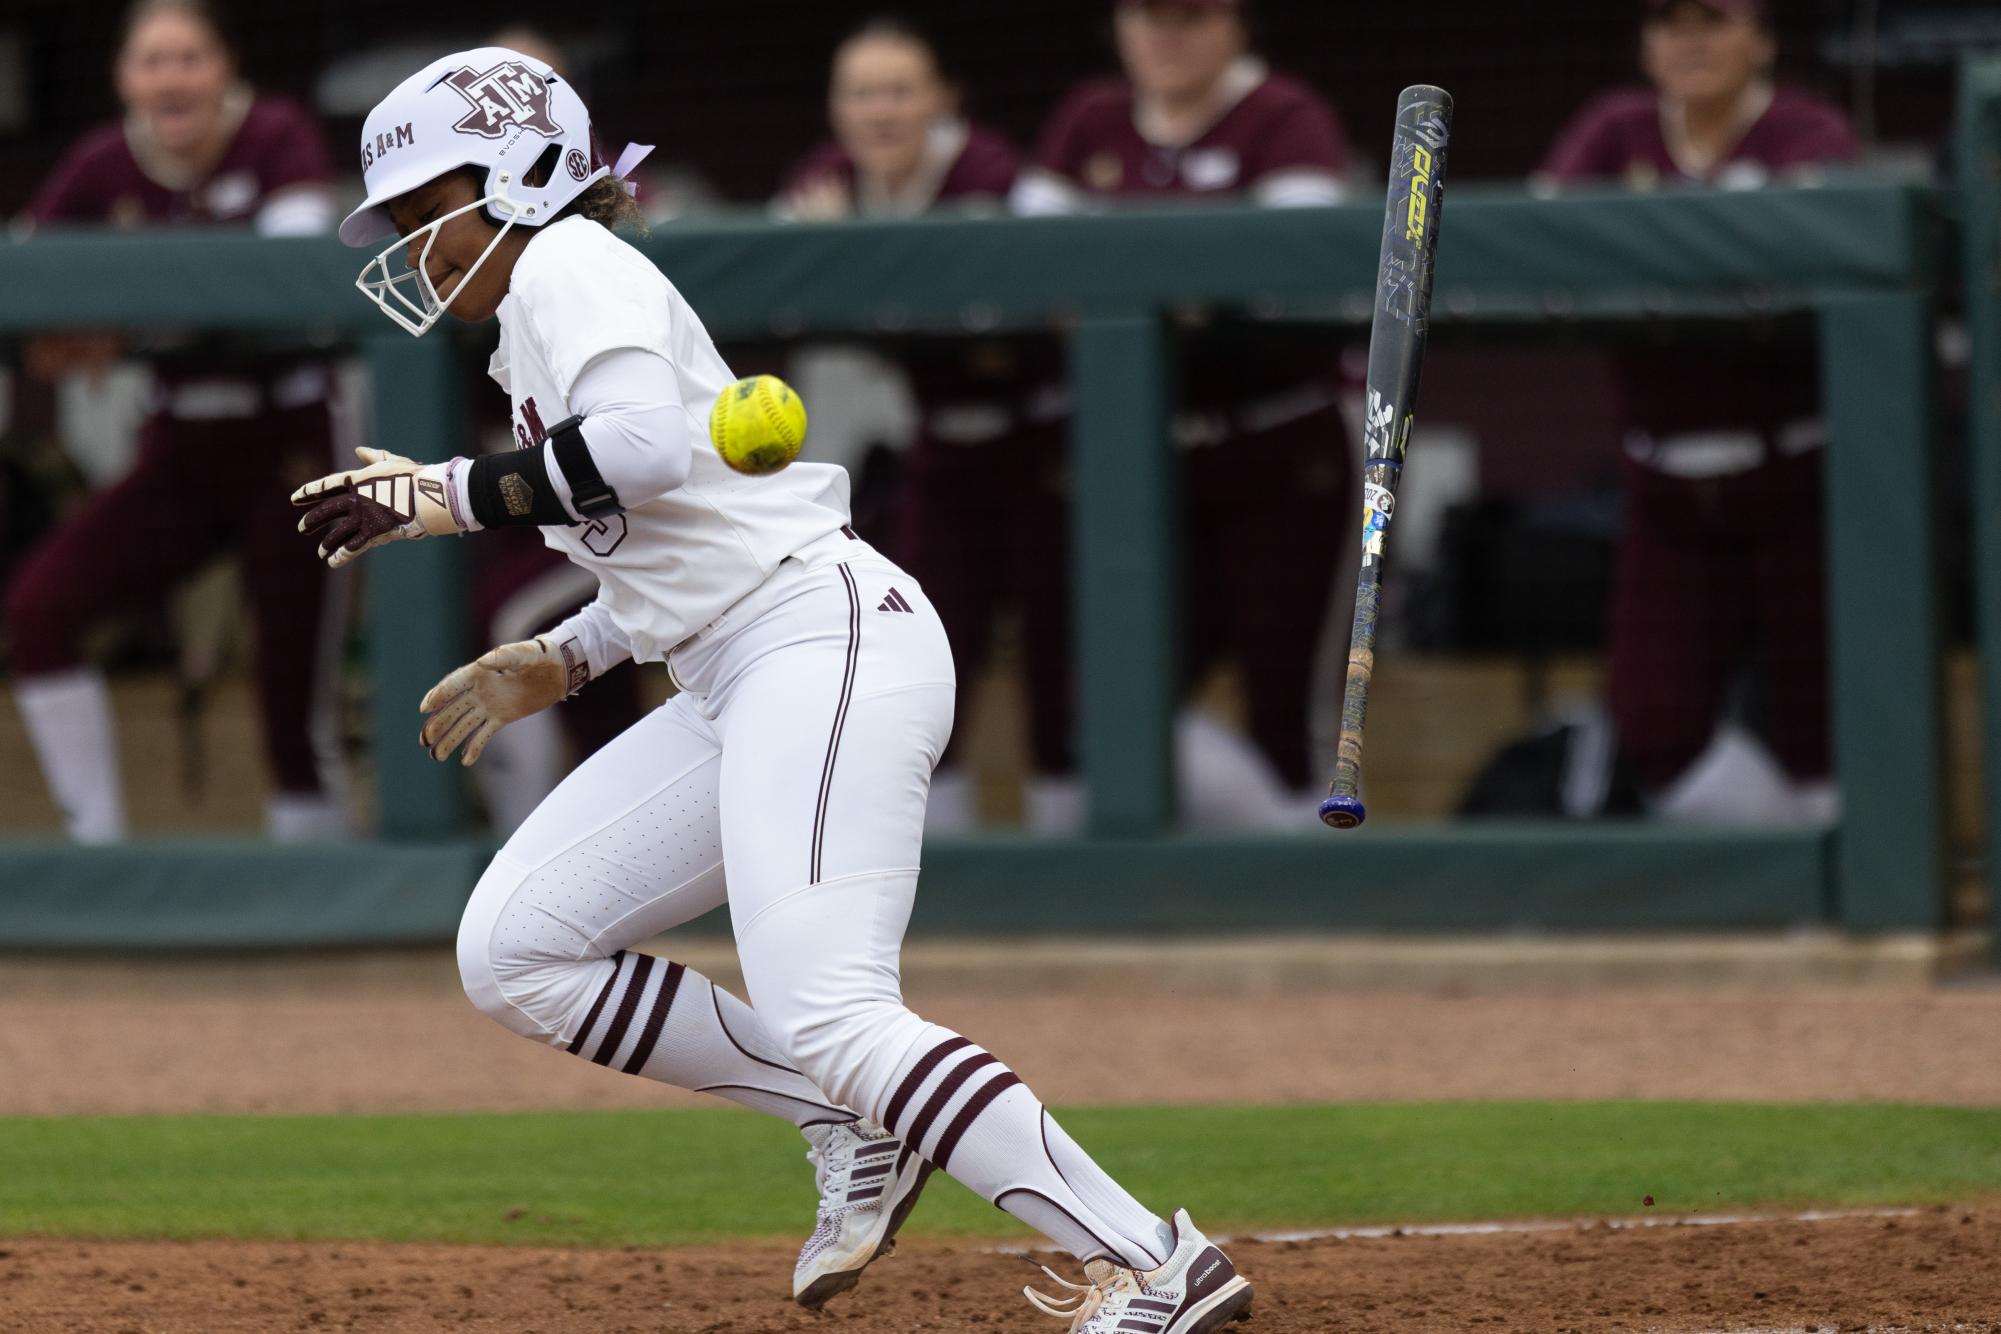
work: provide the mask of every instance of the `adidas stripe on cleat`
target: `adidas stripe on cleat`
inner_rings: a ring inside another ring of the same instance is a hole
[[[914,1207],[933,1166],[907,1149],[901,1141],[868,1121],[807,1127],[803,1132],[812,1146],[806,1157],[814,1163],[821,1196],[815,1230],[804,1245],[795,1266],[794,1299],[807,1308],[817,1308],[832,1297],[855,1286],[868,1264],[893,1252],[895,1235]]]
[[[1039,1312],[1069,1321],[1069,1334],[1210,1334],[1232,1321],[1248,1319],[1254,1292],[1222,1252],[1194,1227],[1185,1211],[1177,1211],[1173,1218],[1174,1248],[1165,1264],[1144,1272],[1119,1266],[1106,1259],[1093,1259],[1085,1265],[1087,1284],[1072,1283],[1044,1267],[1043,1272],[1066,1291],[1055,1298],[1024,1287],[1023,1293]]]

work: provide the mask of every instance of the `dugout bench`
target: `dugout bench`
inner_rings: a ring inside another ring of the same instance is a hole
[[[882,224],[675,223],[643,245],[721,337],[1066,326],[1080,394],[1074,431],[1082,754],[1094,829],[1082,839],[977,836],[929,845],[916,929],[956,932],[1767,928],[1821,922],[1859,931],[1939,929],[1945,904],[1939,617],[1934,542],[1932,341],[1947,193],[1922,186],[1856,180],[1750,194],[1582,194],[1544,201],[1513,191],[1455,188],[1443,221],[1435,319],[1596,325],[1799,311],[1817,318],[1831,440],[1827,489],[1836,756],[1845,814],[1836,830],[1687,830],[1642,824],[1379,827],[1339,836],[1310,821],[1294,836],[1197,835],[1172,830],[1174,471],[1166,438],[1172,374],[1167,313],[1193,304],[1237,308],[1265,318],[1365,325],[1382,219],[1378,202],[1294,212],[1222,207],[1065,219],[941,219]],[[488,847],[464,831],[460,768],[434,764],[412,743],[415,699],[462,657],[460,545],[436,540],[371,552],[370,645],[399,647],[372,655],[381,841],[321,849],[169,840],[108,849],[0,842],[0,945],[103,948],[307,945],[448,939]],[[449,344],[408,338],[352,290],[362,255],[329,242],[208,235],[51,235],[0,247],[0,336],[58,327],[195,326],[289,334],[322,329],[360,346],[372,372],[378,441],[423,458],[454,453],[460,424]],[[2001,466],[1990,420],[1980,485],[1988,516],[2001,515]],[[2001,578],[1981,598],[1990,649],[2001,630]],[[1986,569],[2001,570],[1992,524],[1982,527]],[[2001,698],[2001,668],[1990,650],[1985,672]]]

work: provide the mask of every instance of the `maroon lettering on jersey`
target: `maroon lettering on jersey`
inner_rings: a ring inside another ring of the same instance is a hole
[[[1021,165],[1015,147],[1001,134],[976,125],[969,127],[964,146],[940,182],[932,205],[981,197],[1004,199],[1013,187]],[[839,144],[829,140],[817,147],[793,168],[780,195],[786,195],[831,179],[840,182],[851,199],[858,197],[856,164]]]
[[[27,209],[31,225],[108,224],[121,227],[248,224],[272,195],[295,186],[331,187],[335,174],[319,127],[304,109],[284,98],[259,95],[251,102],[223,155],[203,179],[184,186],[166,186],[147,174],[135,154],[124,123],[113,123],[88,134],[60,161]]]
[[[1178,146],[1151,143],[1139,130],[1133,88],[1124,78],[1095,81],[1076,89],[1049,119],[1037,157],[1038,164],[1092,194],[1104,196],[1209,195],[1247,192],[1269,176],[1294,169],[1344,174],[1351,160],[1343,129],[1332,107],[1306,84],[1282,75],[1268,73],[1194,141]]]
[[[1629,88],[1608,93],[1589,102],[1555,140],[1540,171],[1555,181],[1620,180],[1639,186],[1694,179],[1676,159],[1668,144],[1659,94],[1648,88]],[[1809,166],[1853,162],[1859,155],[1858,139],[1842,113],[1832,105],[1796,90],[1775,89],[1769,106],[1701,181],[1751,184]]]
[[[532,395],[523,400],[520,409],[523,421],[516,424],[517,448],[526,450],[547,440],[547,433]]]

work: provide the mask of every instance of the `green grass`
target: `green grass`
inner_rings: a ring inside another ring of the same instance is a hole
[[[738,1112],[679,1112],[307,1117],[0,1118],[0,1236],[363,1238],[473,1242],[654,1245],[750,1236],[796,1237],[810,1216],[813,1190],[801,1140],[784,1124]],[[1077,1110],[1063,1123],[1137,1194],[1159,1208],[1186,1206],[1207,1229],[1639,1213],[1648,1194],[1659,1211],[1935,1203],[2001,1194],[2001,1112],[1908,1107],[1673,1104],[1464,1104]],[[961,1188],[938,1180],[913,1221],[913,1233],[1007,1236],[1015,1225]]]

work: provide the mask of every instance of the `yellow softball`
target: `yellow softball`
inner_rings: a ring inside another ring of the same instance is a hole
[[[758,476],[772,474],[788,466],[797,456],[807,436],[807,416],[802,400],[784,381],[773,375],[761,375],[736,381],[723,391],[714,405],[710,420],[711,440],[719,455],[730,467],[741,473]]]

